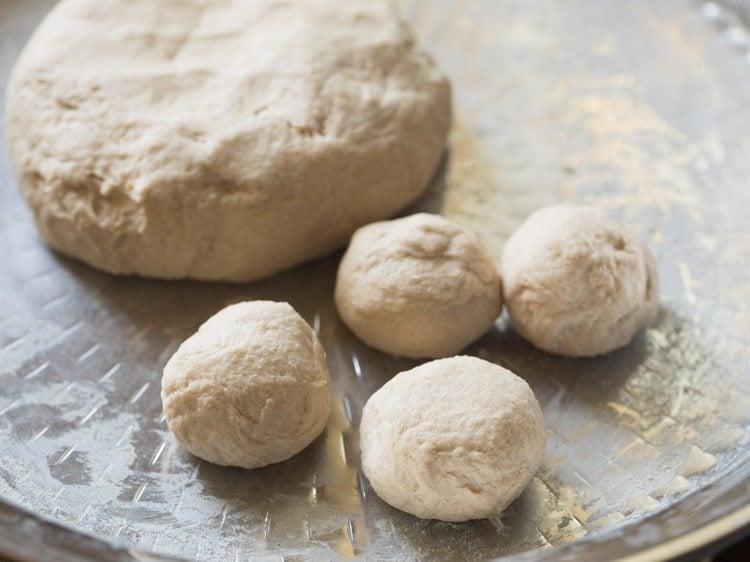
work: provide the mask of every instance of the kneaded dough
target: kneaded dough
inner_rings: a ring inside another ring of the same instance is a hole
[[[112,0],[62,0],[36,30],[14,68],[7,91],[6,135],[17,182],[33,212],[41,234],[51,247],[108,272],[167,278],[242,281],[257,279],[326,253],[343,244],[358,226],[393,215],[422,194],[442,155],[450,122],[450,93],[448,81],[429,56],[417,45],[411,29],[388,1],[310,0],[286,2],[271,0]]]
[[[507,241],[502,260],[504,296],[512,323],[518,332],[538,348],[553,353],[571,356],[596,356],[626,345],[641,328],[651,319],[658,307],[658,276],[653,256],[645,245],[622,225],[610,218],[601,210],[583,206],[562,205],[544,208],[531,214]]]
[[[192,454],[215,464],[254,468],[286,460],[310,444],[323,431],[331,409],[330,384],[324,350],[312,329],[288,303],[253,300],[228,306],[207,320],[196,333],[185,341],[165,366],[162,381],[162,402],[168,425],[178,442]]]
[[[474,357],[458,356],[430,362],[395,376],[369,399],[363,410],[360,431],[363,470],[378,496],[393,506],[422,518],[431,518],[454,522],[490,517],[498,514],[520,494],[533,477],[541,463],[545,446],[546,434],[541,408],[528,384],[508,370],[489,362]]]
[[[413,358],[447,356],[457,353],[488,330],[500,314],[502,301],[499,275],[491,256],[477,237],[462,227],[438,215],[418,214],[403,218],[371,224],[361,228],[355,233],[339,267],[335,291],[335,301],[340,317],[358,337],[371,346],[386,352]]]

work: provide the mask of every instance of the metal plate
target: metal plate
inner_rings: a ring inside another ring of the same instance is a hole
[[[0,444],[0,493],[2,497],[0,551],[34,559],[56,551],[117,560],[150,552],[196,559],[267,560],[364,556],[374,559],[480,559],[542,549],[549,558],[602,559],[642,552],[645,560],[679,553],[747,524],[750,401],[748,227],[750,160],[750,59],[740,3],[576,1],[503,2],[403,0],[405,11],[454,82],[457,116],[445,164],[418,208],[441,212],[482,234],[498,259],[506,237],[532,209],[557,201],[578,201],[601,206],[628,223],[647,240],[658,258],[664,303],[656,322],[627,348],[598,359],[572,360],[539,353],[514,334],[505,321],[466,351],[509,367],[529,381],[544,407],[549,436],[544,466],[528,489],[499,520],[454,524],[422,521],[392,509],[377,498],[359,472],[357,426],[366,397],[397,372],[416,363],[375,352],[353,338],[338,319],[331,299],[338,256],[311,263],[263,282],[246,285],[163,282],[105,275],[52,253],[42,245],[12,182],[6,156],[0,171]],[[326,433],[291,461],[254,471],[217,467],[191,457],[174,445],[160,412],[160,370],[177,345],[205,319],[229,302],[257,298],[288,300],[316,328],[327,350],[336,404]],[[0,85],[27,36],[53,3],[49,0],[0,0]],[[39,519],[48,516],[71,526],[63,527]]]

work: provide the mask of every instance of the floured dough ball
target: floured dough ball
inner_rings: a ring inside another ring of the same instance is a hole
[[[623,226],[611,219],[602,211],[590,207],[563,205],[544,208],[533,213],[512,235],[507,242],[502,261],[504,296],[513,326],[525,338],[537,347],[552,353],[573,356],[596,356],[626,345],[641,328],[651,319],[658,307],[658,278],[654,259],[646,246]]]
[[[441,158],[450,121],[450,87],[444,75],[416,43],[412,30],[387,0],[302,0],[290,2],[271,0],[61,0],[36,31],[18,61],[9,82],[6,113],[8,146],[18,183],[35,216],[41,234],[51,247],[105,271],[157,277],[239,281],[254,280],[324,254],[344,244],[358,226],[390,216],[421,195]]]
[[[488,330],[500,314],[502,303],[500,280],[492,258],[477,237],[458,225],[438,215],[418,214],[403,218],[371,224],[361,228],[355,233],[339,267],[335,292],[335,301],[339,314],[348,327],[363,341],[380,350],[408,357],[439,357],[455,354]]]
[[[165,366],[162,381],[162,402],[168,425],[179,443],[192,454],[216,464],[253,468],[288,459],[311,443],[324,429],[331,408],[330,385],[324,350],[314,332],[288,303],[253,301],[228,306],[206,321],[195,334],[186,340]]]
[[[498,514],[523,491],[540,466],[544,451],[546,434],[540,405],[526,382],[504,368],[474,357],[460,356],[430,362],[395,376],[370,398],[364,408],[360,428],[363,471],[377,494],[391,505],[416,516],[455,522],[489,517]]]

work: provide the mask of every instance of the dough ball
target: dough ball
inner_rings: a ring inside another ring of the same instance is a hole
[[[339,267],[335,292],[335,301],[339,314],[348,327],[363,341],[380,350],[408,357],[438,357],[451,355],[461,350],[488,330],[500,314],[502,303],[500,281],[494,262],[478,238],[458,225],[437,215],[417,214],[404,218],[371,224],[361,228],[355,233]]]
[[[364,407],[360,429],[363,470],[376,493],[391,505],[416,516],[455,522],[489,517],[498,514],[519,495],[531,480],[542,461],[546,437],[541,408],[528,384],[506,369],[475,357],[460,356],[430,362],[395,376],[370,398]]]
[[[646,246],[623,226],[611,219],[602,211],[590,207],[564,205],[544,208],[533,213],[508,239],[502,261],[504,296],[513,326],[525,338],[537,347],[548,352],[572,356],[596,356],[626,345],[641,328],[651,319],[658,307],[658,279],[654,259]]]
[[[288,303],[253,301],[228,306],[206,321],[195,334],[186,340],[165,366],[162,381],[162,403],[169,427],[179,443],[192,454],[216,464],[254,468],[286,460],[310,444],[324,429],[331,408],[330,385],[324,350],[314,332]]]
[[[167,278],[242,281],[258,279],[327,253],[345,243],[357,227],[392,215],[422,195],[442,155],[451,118],[449,83],[430,57],[416,44],[413,32],[388,1],[310,0],[287,2],[272,0],[61,0],[35,32],[18,61],[9,81],[6,112],[8,145],[17,180],[45,240],[53,248],[108,272]]]

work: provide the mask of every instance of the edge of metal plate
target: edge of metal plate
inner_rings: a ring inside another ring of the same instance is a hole
[[[528,551],[502,559],[520,562],[535,560],[546,562],[583,562],[601,560],[626,560],[630,562],[653,562],[665,560],[677,560],[692,553],[692,559],[705,548],[746,529],[750,524],[750,461],[746,461],[732,471],[660,512],[627,525],[591,534],[574,542],[548,549]],[[22,561],[62,559],[73,562],[95,560],[103,562],[150,561],[169,561],[180,559],[130,548],[125,545],[92,536],[53,519],[32,512],[0,497],[0,554]]]

